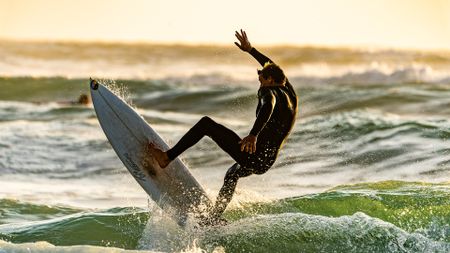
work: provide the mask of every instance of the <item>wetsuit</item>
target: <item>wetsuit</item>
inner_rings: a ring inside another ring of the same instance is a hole
[[[208,117],[204,117],[186,133],[174,147],[167,151],[168,159],[173,160],[184,151],[195,144],[206,135],[216,142],[219,146],[233,158],[236,162],[226,173],[223,186],[220,191],[213,212],[214,216],[218,217],[222,214],[229,202],[230,202],[239,178],[248,176],[252,174],[263,174],[272,166],[276,159],[280,148],[293,127],[295,121],[297,110],[297,96],[291,84],[287,79],[284,86],[261,87],[258,91],[258,104],[256,112],[257,118],[250,132],[253,135],[257,137],[256,152],[252,154],[241,151],[240,138],[236,133],[220,124],[217,123]],[[250,53],[263,67],[266,62],[273,62],[254,48],[253,47]]]

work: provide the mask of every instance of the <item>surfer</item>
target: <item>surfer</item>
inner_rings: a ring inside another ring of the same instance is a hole
[[[75,100],[73,104],[86,105],[90,104],[90,99],[88,95],[83,93],[84,94],[80,94],[80,95],[77,100],[76,102]]]
[[[83,93],[81,94],[80,94],[78,98],[75,100],[56,101],[57,104],[65,106],[76,106],[80,105],[81,106],[85,106],[90,105],[91,101],[90,97],[87,94]],[[38,105],[41,105],[46,103],[48,102],[31,102]]]
[[[81,105],[85,106],[90,104],[91,102],[91,101],[88,95],[84,93],[81,93],[77,99],[78,100],[66,101],[58,101],[57,103],[61,105]]]
[[[175,146],[166,151],[162,151],[152,143],[149,144],[148,150],[151,156],[155,158],[161,168],[165,168],[170,162],[205,136],[209,136],[226,152],[237,162],[226,172],[223,185],[220,190],[215,204],[210,213],[209,222],[213,223],[219,220],[231,199],[234,193],[239,178],[255,174],[263,174],[272,166],[284,141],[291,131],[295,121],[298,107],[297,102],[297,96],[292,86],[279,66],[252,46],[245,31],[241,29],[240,34],[237,30],[235,35],[239,42],[235,42],[237,47],[253,56],[264,68],[257,70],[260,86],[258,92],[258,105],[256,111],[257,116],[249,135],[241,139],[236,133],[206,116],[193,126],[179,141]]]

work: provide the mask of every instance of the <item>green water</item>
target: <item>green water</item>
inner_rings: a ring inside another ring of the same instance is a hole
[[[202,228],[188,227],[184,229],[178,228],[167,218],[161,218],[160,212],[133,208],[116,208],[105,210],[91,211],[75,209],[69,207],[36,205],[9,200],[0,200],[0,207],[2,214],[0,221],[0,239],[16,243],[43,241],[56,245],[90,245],[116,247],[128,249],[145,248],[145,235],[163,228],[168,229],[157,238],[166,242],[163,250],[181,250],[195,238],[200,248],[212,250],[220,246],[228,252],[286,252],[290,251],[303,252],[359,252],[364,251],[389,252],[419,252],[425,249],[442,252],[450,247],[450,184],[431,184],[396,181],[385,181],[376,183],[340,186],[323,193],[289,198],[273,202],[246,205],[227,211],[224,216],[231,222],[223,227]]]

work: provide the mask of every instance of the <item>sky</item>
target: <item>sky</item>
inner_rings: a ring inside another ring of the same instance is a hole
[[[53,0],[0,0],[0,38],[23,40],[49,40],[151,42],[164,43],[213,44],[232,44],[234,40],[234,30],[242,28],[246,30],[252,42],[262,44],[314,45],[337,46],[363,46],[426,49],[443,49],[450,50],[450,0],[270,0],[225,0]]]

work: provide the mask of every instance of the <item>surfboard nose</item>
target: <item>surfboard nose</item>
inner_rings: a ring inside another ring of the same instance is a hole
[[[99,85],[97,81],[91,78],[90,79],[90,85],[91,89],[96,90],[97,90]]]

